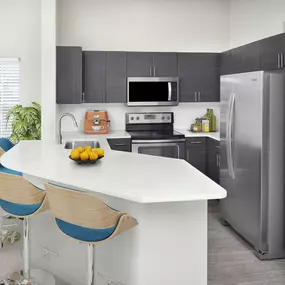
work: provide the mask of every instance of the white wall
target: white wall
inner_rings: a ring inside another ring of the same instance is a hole
[[[56,141],[57,121],[56,89],[56,15],[56,10],[57,6],[56,4],[56,0],[41,0],[41,60],[41,84],[42,106],[42,140]]]
[[[174,112],[175,116],[175,128],[180,129],[189,129],[191,123],[193,123],[196,117],[202,117],[206,112],[206,108],[213,108],[215,114],[217,118],[217,126],[219,129],[220,107],[220,103],[180,103],[179,106],[171,107],[128,107],[122,104],[93,104],[71,105],[59,105],[58,110],[59,114],[62,114],[68,112],[72,113],[75,117],[78,123],[81,130],[83,130],[84,126],[84,122],[85,112],[88,110],[107,110],[109,118],[111,121],[111,130],[125,130],[125,113],[151,111],[149,112],[162,111],[169,111]],[[63,131],[75,131],[76,129],[73,125],[71,118],[64,118],[62,128]]]
[[[0,57],[20,57],[21,61],[21,84],[20,88],[22,104],[28,104],[33,101],[41,102],[41,92],[40,87],[41,83],[40,66],[40,33],[41,25],[40,14],[41,0],[0,0]]]
[[[142,1],[126,0],[59,0],[59,27],[58,44],[63,45],[77,45],[81,46],[86,50],[111,50],[164,51],[205,51],[219,52],[228,48],[229,28],[229,0],[146,0]]]
[[[230,0],[230,46],[232,48],[271,36],[285,31],[285,0]]]

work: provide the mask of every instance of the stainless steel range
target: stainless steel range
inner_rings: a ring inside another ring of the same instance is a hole
[[[157,113],[126,113],[126,131],[128,131],[131,136],[132,142],[132,152],[151,155],[183,159],[185,158],[185,136],[180,133],[175,131],[173,127],[174,117],[172,112],[161,112]]]

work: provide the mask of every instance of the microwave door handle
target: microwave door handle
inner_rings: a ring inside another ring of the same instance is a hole
[[[171,97],[172,94],[172,89],[171,82],[168,82],[168,100],[170,103],[171,100],[172,95]]]

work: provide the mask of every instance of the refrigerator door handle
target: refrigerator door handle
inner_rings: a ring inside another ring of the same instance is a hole
[[[228,109],[226,123],[226,156],[227,166],[230,177],[231,177],[230,162],[230,155],[229,150],[230,152],[229,143],[230,139],[229,138],[229,134],[230,116],[231,110],[232,98],[232,94],[231,92],[229,99]]]
[[[233,162],[232,145],[233,124],[234,105],[235,103],[235,93],[232,93],[231,96],[229,109],[228,126],[227,133],[228,131],[227,138],[227,145],[228,167],[230,176],[234,179],[235,179],[234,166]]]

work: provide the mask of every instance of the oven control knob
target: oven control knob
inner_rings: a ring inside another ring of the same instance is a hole
[[[130,120],[134,120],[134,117],[130,117]]]
[[[139,120],[139,117],[136,117],[136,120]]]
[[[164,118],[166,117],[162,116],[162,120],[166,119]]]
[[[170,120],[170,116],[169,117],[168,115],[167,120]]]

